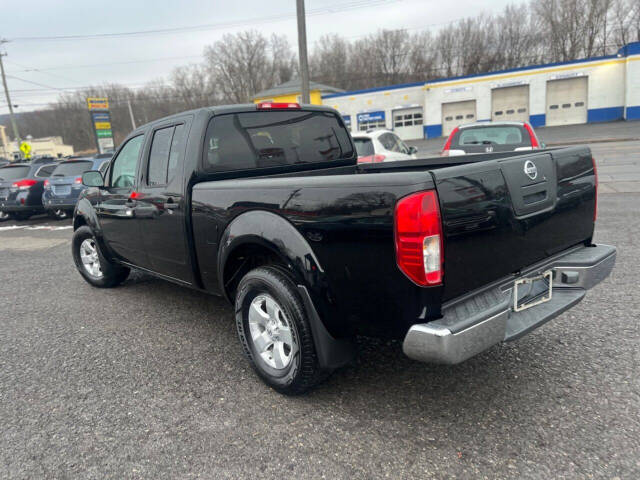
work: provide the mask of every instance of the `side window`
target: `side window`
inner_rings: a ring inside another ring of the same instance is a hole
[[[164,128],[156,131],[153,138],[149,160],[147,181],[148,185],[153,186],[166,185],[173,179],[181,163],[185,145],[185,124]]]
[[[391,150],[393,145],[392,144],[392,139],[391,141],[390,136],[388,133],[384,133],[386,134],[380,135],[379,140],[380,142],[386,150]]]
[[[40,168],[36,173],[36,177],[44,178],[49,177],[52,173],[56,166],[57,165],[48,165],[50,166],[45,166]]]
[[[154,132],[149,159],[147,181],[148,185],[165,185],[167,181],[167,170],[169,158],[169,154],[174,128],[173,126],[161,129]]]
[[[396,136],[396,139],[399,149],[400,152],[405,154],[409,154],[409,148],[400,138]]]
[[[167,181],[170,182],[175,176],[182,162],[182,158],[184,154],[186,135],[185,124],[176,125],[175,129],[169,155]]]
[[[387,133],[380,136],[380,141],[387,150],[397,152],[401,152],[396,136],[390,133]]]
[[[138,164],[140,151],[144,140],[144,135],[140,135],[129,140],[125,146],[120,151],[117,156],[113,161],[113,165],[111,169],[111,186],[119,188],[124,188],[133,187],[135,183],[136,170]]]
[[[403,145],[399,137],[398,137],[394,134],[390,134],[392,143],[392,147],[391,150],[395,152],[402,153],[406,153],[406,152],[402,145]]]
[[[98,169],[98,170],[102,173],[103,177],[109,165],[109,160],[107,160],[102,163]]]

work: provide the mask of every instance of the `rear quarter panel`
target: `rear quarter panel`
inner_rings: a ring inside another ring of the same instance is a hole
[[[425,304],[434,306],[427,314],[436,318],[439,314],[440,288],[419,288],[409,281],[396,267],[393,233],[393,214],[397,199],[414,192],[433,188],[431,177],[427,172],[415,173],[390,173],[383,175],[345,175],[247,179],[200,183],[193,188],[193,228],[199,266],[206,289],[214,291],[221,291],[216,265],[220,247],[219,242],[231,221],[248,212],[263,211],[280,216],[301,235],[315,255],[322,271],[306,285],[328,329],[333,335],[340,336],[357,332],[382,336],[401,337],[423,312]],[[284,249],[287,233],[283,227],[282,238]]]

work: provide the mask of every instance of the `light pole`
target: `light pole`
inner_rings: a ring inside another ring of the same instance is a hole
[[[309,71],[307,53],[306,25],[304,0],[297,0],[297,20],[298,32],[299,64],[301,83],[301,97],[302,103],[309,104],[310,102],[309,81]]]
[[[2,57],[8,55],[0,53],[0,72],[4,88],[6,99],[8,105],[11,125],[15,139],[18,145],[20,145],[20,137],[16,121],[15,120],[13,108],[7,84],[6,79]],[[0,45],[9,42],[4,39],[0,39]]]

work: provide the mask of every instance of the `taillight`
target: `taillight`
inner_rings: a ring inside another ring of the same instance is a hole
[[[460,128],[456,127],[455,127],[450,134],[445,144],[441,153],[441,156],[449,156],[449,152],[453,138]]]
[[[48,189],[47,190],[51,188],[50,185],[50,183],[48,179],[45,179],[44,184],[44,189]]]
[[[598,177],[595,158],[593,156],[592,159],[593,167],[595,179],[595,190],[594,207],[593,222],[595,223],[597,218],[597,214],[598,192]]]
[[[262,102],[257,104],[257,109],[265,110],[284,109],[299,109],[302,107],[297,103],[282,103],[266,102]]]
[[[27,190],[31,187],[37,183],[37,181],[33,179],[25,179],[13,183],[12,186],[13,189],[23,190]]]
[[[76,177],[74,181],[75,184],[82,184],[82,177],[80,176],[81,177]]]
[[[525,122],[524,126],[528,133],[529,134],[532,148],[536,149],[540,147],[537,137],[530,124],[529,124]]]
[[[443,247],[441,219],[437,195],[435,190],[431,190],[410,195],[398,201],[395,211],[395,235],[396,257],[398,266],[403,273],[415,283],[422,286],[432,286],[442,284],[444,271],[443,266]]]
[[[357,162],[358,164],[371,163],[380,163],[385,161],[386,157],[385,155],[377,154],[373,155],[365,156],[358,158]]]

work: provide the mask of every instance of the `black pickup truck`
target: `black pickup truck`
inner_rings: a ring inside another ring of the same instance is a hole
[[[84,173],[83,182],[89,187],[79,200],[74,213],[73,259],[81,275],[95,287],[112,287],[124,281],[132,267],[182,285],[225,297],[233,303],[238,334],[245,354],[263,381],[284,394],[303,393],[332,371],[355,358],[354,336],[361,335],[403,340],[405,355],[421,361],[456,364],[498,343],[519,338],[581,301],[587,291],[606,277],[615,265],[616,248],[592,243],[596,213],[597,179],[593,158],[587,147],[425,159],[358,165],[353,142],[338,113],[327,107],[290,104],[262,104],[205,108],[168,117],[136,129],[121,145],[104,175],[96,171]]]

